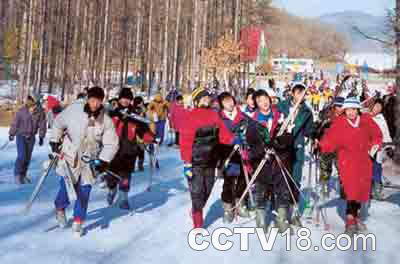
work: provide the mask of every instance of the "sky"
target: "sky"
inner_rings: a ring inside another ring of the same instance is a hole
[[[368,13],[372,15],[381,16],[385,15],[385,10],[389,8],[393,8],[395,4],[395,0],[273,0],[274,5],[286,9],[290,13],[300,16],[307,17],[317,17],[326,14],[345,11],[360,11]]]

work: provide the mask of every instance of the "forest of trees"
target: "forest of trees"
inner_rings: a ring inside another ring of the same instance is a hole
[[[27,87],[32,87],[37,92],[60,92],[63,98],[78,92],[83,87],[90,85],[99,85],[108,89],[116,85],[123,86],[128,78],[128,72],[141,72],[145,78],[140,87],[143,91],[149,89],[149,83],[157,82],[157,87],[164,92],[174,84],[187,90],[189,81],[199,79],[204,81],[214,78],[213,66],[208,65],[204,58],[217,48],[223,37],[228,35],[232,47],[240,47],[240,29],[250,25],[257,25],[266,30],[271,56],[276,56],[283,53],[293,56],[304,56],[319,59],[341,59],[347,48],[345,38],[332,30],[313,21],[297,18],[271,6],[271,0],[73,0],[1,0],[0,5],[0,55],[12,68],[14,78],[18,80],[17,99],[22,100],[28,92]],[[234,67],[234,72],[229,71],[230,77],[243,70],[247,67]],[[240,64],[240,54],[234,54],[236,63]]]

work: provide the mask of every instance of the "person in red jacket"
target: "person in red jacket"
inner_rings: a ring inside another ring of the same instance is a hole
[[[201,87],[192,92],[192,98],[194,105],[194,109],[190,111],[186,111],[184,116],[185,124],[180,129],[180,135],[181,157],[184,162],[184,173],[188,181],[192,202],[192,217],[194,228],[199,228],[203,227],[203,209],[211,193],[215,179],[214,175],[218,160],[217,148],[220,143],[225,144],[240,143],[235,141],[235,137],[225,125],[218,113],[210,109],[211,98],[209,92]]]
[[[336,118],[319,143],[320,150],[324,153],[337,152],[339,176],[343,187],[345,198],[347,202],[346,217],[346,233],[351,235],[361,231],[364,225],[360,220],[359,211],[361,208],[361,203],[369,201],[372,179],[372,169],[373,163],[372,159],[376,157],[377,152],[381,146],[382,142],[382,134],[378,126],[373,120],[369,114],[360,114],[361,105],[359,100],[355,98],[349,98],[345,100],[343,107],[345,114]]]

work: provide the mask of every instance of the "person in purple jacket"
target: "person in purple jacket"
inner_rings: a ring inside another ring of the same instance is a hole
[[[12,141],[16,138],[17,152],[17,160],[16,158],[14,173],[17,184],[21,184],[30,183],[30,180],[27,176],[27,172],[30,163],[33,150],[35,143],[35,136],[39,133],[39,146],[42,146],[43,144],[47,129],[46,122],[46,116],[41,106],[39,100],[35,100],[34,96],[28,96],[26,103],[16,114],[9,131],[9,140]]]

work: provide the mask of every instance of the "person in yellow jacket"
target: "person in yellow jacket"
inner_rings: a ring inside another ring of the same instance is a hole
[[[148,106],[148,115],[149,119],[155,123],[156,133],[156,137],[160,145],[163,143],[164,137],[164,133],[168,111],[169,105],[167,101],[163,99],[161,94],[157,93],[151,103]]]
[[[314,111],[318,111],[319,110],[319,106],[321,98],[321,96],[319,92],[317,91],[313,94],[312,101]]]

